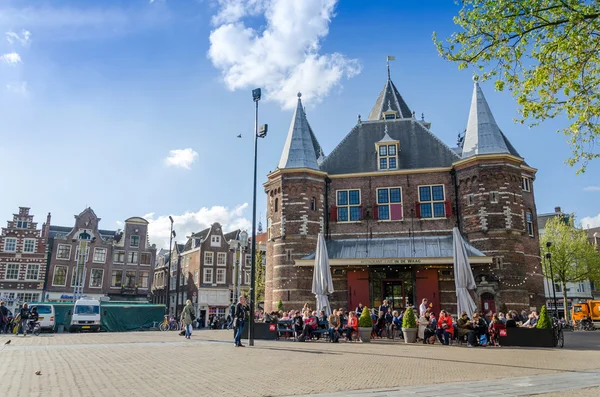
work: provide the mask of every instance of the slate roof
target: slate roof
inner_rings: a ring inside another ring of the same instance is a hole
[[[192,235],[188,239],[185,245],[183,245],[183,251],[187,251],[192,249],[198,247],[198,245],[193,246],[192,248],[192,244],[195,238],[200,238],[204,240],[208,234],[211,228],[207,228],[197,233],[192,233]]]
[[[238,229],[237,230],[224,234],[224,237],[226,241],[237,240],[239,235],[241,231],[242,230]]]
[[[398,112],[398,118],[412,118],[412,113],[392,81],[388,79],[376,102],[369,115],[368,120],[381,120],[383,112],[390,110]]]
[[[470,111],[463,145],[462,156],[464,158],[476,155],[487,154],[495,154],[508,153],[516,156],[521,157],[505,136],[501,131],[494,118],[490,108],[479,85],[476,80],[474,87]]]
[[[317,140],[308,123],[301,101],[301,94],[298,92],[298,102],[288,133],[278,167],[279,169],[300,168],[306,168],[318,170],[317,160],[322,152],[322,150]]]
[[[59,226],[51,225],[49,229],[49,238],[63,237],[69,234],[73,229],[73,227]],[[101,237],[105,239],[114,238],[116,237],[117,233],[116,231],[108,230],[99,230]]]
[[[375,143],[383,139],[387,128],[387,133],[389,137],[400,142],[398,156],[398,169],[412,169],[442,167],[450,166],[454,162],[460,159],[460,156],[453,151],[419,122],[412,119],[369,121],[358,123],[321,164],[320,169],[330,174],[339,174],[369,172],[378,171],[377,154],[375,147]]]
[[[327,248],[329,259],[345,259],[366,258],[373,259],[396,258],[447,258],[453,256],[453,238],[451,234],[446,236],[400,237],[394,238],[354,239],[332,240],[326,241]],[[469,257],[484,257],[485,255],[465,241],[467,253]],[[315,259],[315,254],[314,252],[301,259],[306,260]]]

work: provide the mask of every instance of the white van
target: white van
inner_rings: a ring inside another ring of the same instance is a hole
[[[100,304],[99,300],[85,299],[80,299],[75,302],[73,310],[71,322],[69,329],[70,332],[90,331],[97,332],[100,330],[101,323]]]
[[[49,304],[34,304],[29,306],[31,307],[33,306],[37,307],[39,318],[38,320],[40,324],[42,330],[54,331],[55,325],[55,310],[53,305]]]

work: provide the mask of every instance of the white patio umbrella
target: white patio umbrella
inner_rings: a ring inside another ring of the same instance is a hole
[[[464,240],[457,227],[453,227],[453,252],[454,272],[457,301],[457,316],[464,311],[471,318],[476,309],[476,305],[468,291],[476,288],[475,282],[471,267],[468,260],[468,256]]]
[[[312,291],[316,297],[316,307],[318,311],[325,310],[327,315],[331,315],[331,310],[328,298],[328,294],[334,293],[333,284],[326,244],[323,234],[319,232],[317,244],[313,277]]]

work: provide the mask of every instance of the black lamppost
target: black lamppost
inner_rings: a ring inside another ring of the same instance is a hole
[[[172,239],[174,234],[173,227],[173,223],[174,223],[173,219],[170,215],[169,217],[170,223],[170,235],[169,252],[169,256],[167,272],[166,298],[165,300],[166,302],[166,306],[167,314],[170,314],[170,281],[171,267],[172,245]]]
[[[181,253],[180,255],[179,250],[178,248],[177,271],[176,289],[175,310],[175,318],[178,319],[179,298],[180,294],[179,289],[180,289],[181,271]],[[175,242],[176,248],[177,246],[177,242]]]
[[[253,89],[252,91],[253,100],[255,104],[254,159],[253,182],[253,207],[252,220],[251,265],[250,296],[250,303],[249,338],[249,346],[254,346],[254,328],[255,304],[256,252],[256,206],[257,184],[257,149],[258,137],[263,138],[266,136],[268,128],[266,124],[261,126],[259,131],[258,122],[258,104],[261,98],[261,88]]]
[[[557,303],[556,296],[556,290],[554,282],[552,263],[551,259],[552,257],[551,253],[550,252],[550,247],[552,246],[552,242],[548,241],[546,244],[547,249],[546,258],[549,262],[549,266],[552,283],[553,299],[554,308],[555,316],[557,319],[559,318],[558,313]]]

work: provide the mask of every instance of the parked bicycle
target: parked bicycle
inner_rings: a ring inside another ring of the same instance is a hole
[[[577,322],[577,330],[582,331],[592,331],[595,329],[594,325],[592,321],[586,318],[583,319]]]
[[[160,324],[159,328],[161,331],[178,330],[180,329],[180,326],[173,316],[169,316],[165,315],[164,317],[164,321]]]

